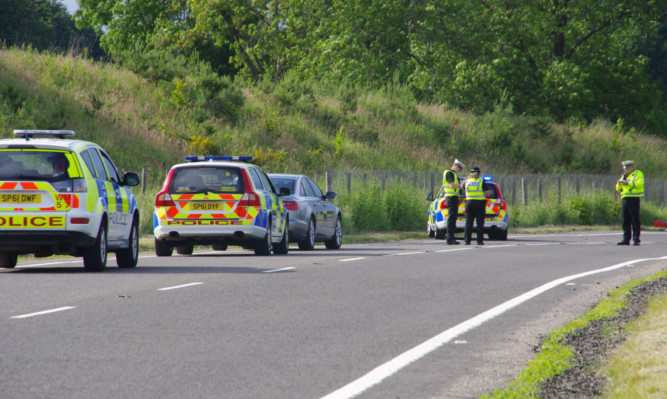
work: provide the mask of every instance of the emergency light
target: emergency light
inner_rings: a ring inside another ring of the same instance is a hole
[[[27,141],[29,138],[33,138],[37,136],[47,137],[50,136],[56,137],[63,138],[67,136],[75,136],[75,132],[71,130],[14,130],[14,135],[18,137],[24,137]]]
[[[203,161],[230,161],[251,162],[254,160],[254,157],[250,156],[189,156],[185,157],[186,162]]]

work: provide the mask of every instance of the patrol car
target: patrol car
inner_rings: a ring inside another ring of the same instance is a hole
[[[191,255],[195,245],[212,245],[213,250],[226,250],[229,245],[235,245],[254,250],[256,255],[270,255],[271,251],[275,254],[287,254],[289,245],[288,231],[289,227],[289,215],[280,196],[292,194],[287,188],[278,193],[264,171],[258,166],[251,164],[253,157],[209,156],[186,156],[186,163],[174,165],[169,171],[160,192],[155,196],[155,210],[153,219],[156,256],[171,256],[175,247],[178,254]]]
[[[486,183],[490,188],[491,194],[487,199],[485,220],[484,223],[484,230],[488,235],[489,239],[507,240],[508,232],[508,222],[507,205],[497,184],[491,181],[490,177],[486,176],[484,179]],[[439,239],[446,238],[447,220],[449,212],[444,194],[444,185],[439,191],[434,199],[432,192],[427,196],[426,200],[431,202],[427,212],[427,236]],[[458,213],[456,223],[456,232],[462,232],[465,228],[465,196],[460,197]],[[476,228],[476,222],[473,225],[473,232]]]
[[[89,271],[104,271],[107,263],[107,252],[116,252],[116,264],[123,269],[137,266],[139,213],[136,199],[128,187],[139,185],[139,178],[136,173],[126,172],[122,178],[108,154],[95,143],[74,139],[75,132],[70,130],[15,130],[13,134],[19,138],[0,140],[0,268],[15,268],[18,255],[31,254],[39,258],[59,254],[83,257],[84,268]]]

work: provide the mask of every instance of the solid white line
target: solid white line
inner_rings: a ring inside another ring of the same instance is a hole
[[[272,270],[262,271],[262,273],[273,273],[285,271],[295,269],[295,267],[285,267],[287,268],[276,269]]]
[[[396,373],[403,368],[437,349],[454,338],[477,327],[511,309],[555,287],[576,279],[592,275],[611,271],[625,267],[638,262],[667,259],[666,257],[641,259],[625,262],[604,268],[565,277],[547,283],[486,311],[435,336],[389,361],[377,367],[358,379],[321,398],[324,399],[347,399],[358,395]]]
[[[159,291],[163,291],[177,289],[182,288],[199,285],[203,284],[203,282],[194,282],[196,283],[183,284],[183,285],[168,287],[158,289]]]
[[[353,258],[341,259],[338,261],[342,262],[346,262],[360,260],[366,259],[366,257],[356,257],[358,258]]]
[[[20,319],[32,317],[42,315],[58,312],[66,310],[74,309],[76,307],[72,306],[67,306],[65,307],[64,307],[48,310],[33,313],[16,316],[10,317],[13,319]]]

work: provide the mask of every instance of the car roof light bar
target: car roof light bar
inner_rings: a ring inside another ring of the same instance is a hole
[[[54,137],[63,138],[71,136],[75,136],[75,131],[71,130],[14,130],[14,135],[18,137],[24,137],[27,141],[29,138],[40,137]]]
[[[217,161],[230,161],[251,162],[255,159],[251,156],[188,156],[184,159],[189,162],[202,161],[210,161],[208,162]]]

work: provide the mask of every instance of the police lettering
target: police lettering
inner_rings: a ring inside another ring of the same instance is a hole
[[[40,216],[9,216],[7,217],[0,217],[0,228],[20,228],[57,227],[65,227],[65,218],[62,216],[52,216],[48,217]]]
[[[170,220],[172,221],[167,221],[167,225],[180,225],[184,226],[207,225],[229,225],[242,224],[242,221],[224,220],[184,220],[180,221],[176,220]]]

